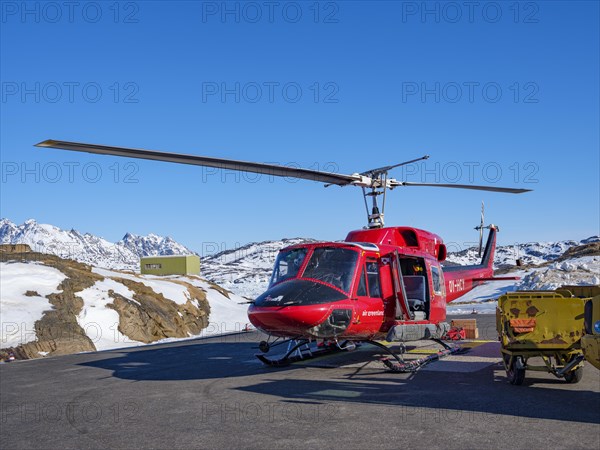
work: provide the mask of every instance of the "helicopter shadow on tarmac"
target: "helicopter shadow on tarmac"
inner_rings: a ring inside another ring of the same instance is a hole
[[[549,419],[587,423],[600,423],[600,393],[565,384],[562,380],[532,378],[526,380],[525,386],[510,386],[503,377],[503,370],[498,363],[472,373],[421,371],[414,374],[394,374],[379,370],[365,370],[347,367],[313,369],[309,366],[295,365],[276,369],[263,366],[253,355],[256,351],[256,333],[246,335],[232,336],[204,341],[191,341],[148,347],[97,353],[97,358],[79,365],[111,371],[110,377],[136,381],[167,381],[204,380],[226,378],[258,377],[259,382],[229,389],[265,395],[286,403],[344,402],[381,405],[413,411],[414,409],[433,414],[443,411],[453,411],[457,414],[489,415],[493,418],[499,415],[522,420]],[[597,373],[589,369],[587,375],[598,377]]]
[[[556,389],[556,384],[565,385],[563,380],[530,380],[527,386],[516,387],[508,384],[506,380],[495,375],[494,371],[499,369],[499,365],[488,367],[473,373],[419,372],[415,374],[395,374],[385,378],[373,376],[338,379],[333,375],[328,379],[317,380],[297,378],[273,379],[252,385],[236,388],[243,391],[280,397],[280,401],[293,403],[342,402],[365,404],[387,405],[404,414],[445,419],[486,417],[490,420],[497,420],[498,416],[531,423],[539,419],[548,419],[596,424],[600,422],[600,393],[587,390],[566,390]]]
[[[258,353],[258,342],[254,340],[256,333],[243,333],[234,335],[180,342],[173,344],[161,344],[150,346],[124,349],[98,353],[95,355],[110,357],[98,358],[79,365],[111,371],[111,376],[117,378],[138,381],[164,381],[212,379],[230,377],[241,377],[264,373],[272,369],[267,368],[255,358],[253,354]]]
[[[79,364],[79,365],[107,370],[111,372],[111,377],[137,381],[157,381],[200,380],[249,376],[295,370],[301,370],[303,366],[293,365],[275,368],[265,366],[253,355],[260,353],[258,347],[259,336],[265,336],[255,333],[244,333],[173,343],[121,349],[95,353],[93,359]],[[371,361],[375,351],[366,353],[358,360]],[[343,352],[334,356],[349,361],[348,357],[353,358],[353,354]],[[376,372],[383,372],[383,364]]]

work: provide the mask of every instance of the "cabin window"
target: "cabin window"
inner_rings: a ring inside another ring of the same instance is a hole
[[[435,293],[440,294],[442,293],[441,280],[441,276],[438,268],[433,266],[431,268],[433,289]]]
[[[367,261],[366,266],[366,270],[368,282],[369,294],[370,297],[381,297],[380,285],[379,270],[379,264],[375,261]]]
[[[161,264],[145,264],[145,269],[150,270],[154,270],[163,268]]]

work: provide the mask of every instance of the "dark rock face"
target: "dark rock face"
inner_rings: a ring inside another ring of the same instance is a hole
[[[134,340],[147,343],[170,337],[181,338],[199,334],[201,330],[208,326],[208,317],[210,310],[205,293],[200,289],[185,282],[175,281],[187,288],[190,298],[183,306],[165,298],[162,294],[154,292],[151,288],[139,282],[123,278],[114,278],[134,292],[133,298],[134,302],[110,290],[109,294],[114,300],[113,304],[109,306],[119,312],[119,331]]]

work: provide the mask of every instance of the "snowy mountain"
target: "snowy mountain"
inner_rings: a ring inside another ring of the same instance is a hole
[[[139,270],[139,257],[151,255],[190,254],[194,252],[170,238],[155,235],[141,236],[128,233],[118,243],[112,243],[91,234],[82,234],[75,230],[66,231],[51,225],[38,224],[35,220],[30,220],[19,226],[4,218],[0,222],[0,243],[26,243],[35,251],[48,253],[86,263],[94,266],[111,269]],[[204,278],[244,297],[254,298],[266,290],[277,253],[281,248],[304,242],[316,242],[307,238],[290,238],[254,243],[201,258],[201,273]],[[534,242],[500,246],[496,248],[495,263],[496,268],[507,268],[515,266],[516,259],[521,259],[522,263],[529,266],[550,263],[561,257],[565,252],[578,246],[600,241],[600,237],[594,236],[581,240],[567,240],[551,242]],[[477,249],[472,248],[448,254],[447,264],[473,264],[478,262]]]
[[[579,241],[569,240],[550,242],[541,242],[519,243],[511,245],[497,246],[494,261],[494,265],[497,269],[509,267],[515,267],[517,258],[520,259],[524,265],[537,265],[552,261],[560,257],[569,249],[578,246],[600,241],[600,236],[593,236]],[[478,249],[473,247],[459,252],[452,252],[448,254],[446,262],[464,265],[475,264],[479,263],[481,259],[478,255]]]
[[[118,243],[112,243],[100,237],[87,233],[83,234],[73,229],[66,231],[52,225],[38,223],[34,220],[28,220],[21,225],[17,225],[7,219],[0,219],[0,244],[28,244],[33,251],[50,254],[74,260],[91,265],[107,268],[126,270],[139,270],[139,257],[146,256],[180,254],[192,254],[195,253],[169,237],[163,237],[153,234],[143,236],[127,233]]]

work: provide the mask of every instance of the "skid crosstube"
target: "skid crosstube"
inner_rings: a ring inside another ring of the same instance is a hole
[[[385,345],[376,341],[361,341],[363,342],[378,347],[392,356],[381,360],[391,371],[399,373],[415,372],[425,365],[438,360],[448,355],[462,353],[468,350],[461,347],[449,345],[440,340],[432,340],[440,345],[444,348],[436,353],[420,359],[412,361],[405,361],[397,354]],[[282,357],[278,359],[270,359],[263,354],[256,354],[255,356],[266,365],[273,367],[284,367],[296,362],[303,361],[307,361],[323,355],[345,351],[337,346],[330,346],[320,349],[312,350],[303,354],[298,350],[307,343],[301,342],[293,347]]]
[[[434,339],[433,341],[441,345],[443,349],[434,354],[416,360],[408,361],[395,361],[388,358],[382,359],[382,362],[392,371],[398,373],[409,373],[418,371],[419,369],[432,362],[437,361],[444,357],[454,354],[464,353],[469,350],[459,346],[451,346],[440,340]]]
[[[283,367],[296,362],[305,361],[328,354],[344,351],[336,346],[328,346],[321,349],[307,351],[304,355],[300,349],[308,343],[306,342],[301,342],[292,348],[281,358],[276,360],[270,359],[263,354],[256,354],[255,356],[266,365],[273,367]]]

